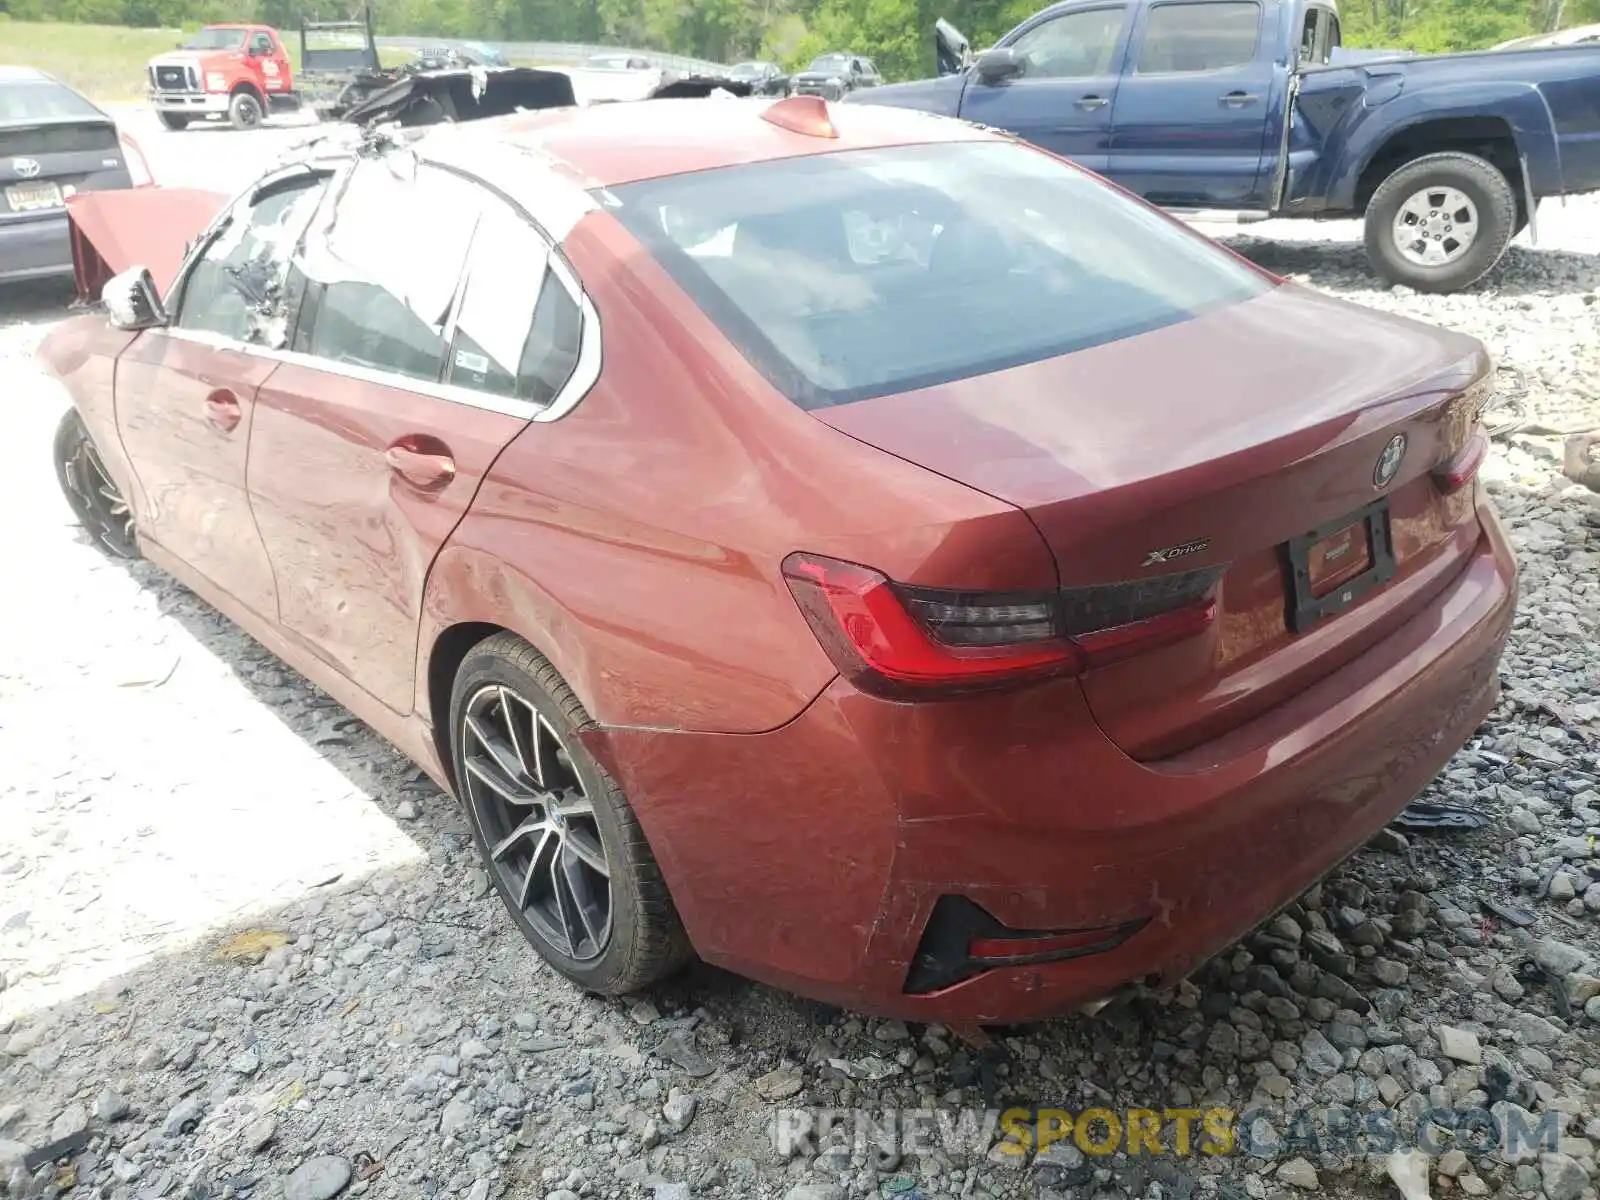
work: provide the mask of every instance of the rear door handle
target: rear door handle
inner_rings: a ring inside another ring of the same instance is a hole
[[[1104,107],[1110,102],[1108,98],[1094,95],[1086,95],[1076,101],[1075,106],[1082,109],[1091,110]]]
[[[1220,100],[1223,105],[1230,106],[1246,106],[1254,103],[1261,98],[1259,94],[1240,91],[1235,91],[1223,95]]]
[[[439,491],[449,485],[456,475],[456,466],[448,446],[439,439],[427,435],[413,434],[400,438],[385,450],[385,459],[391,470],[413,487],[425,491]]]
[[[226,389],[216,389],[206,396],[204,402],[205,418],[212,427],[225,434],[230,434],[239,424],[242,419],[242,408],[238,399],[232,392]]]

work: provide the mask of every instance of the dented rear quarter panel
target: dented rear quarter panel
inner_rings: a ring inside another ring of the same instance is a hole
[[[550,659],[600,725],[743,733],[771,729],[793,718],[835,674],[781,579],[780,561],[793,550],[806,550],[870,564],[903,581],[943,580],[961,564],[968,587],[1014,589],[1053,585],[1055,566],[1032,524],[1014,507],[837,433],[778,395],[609,214],[592,213],[575,226],[564,247],[600,316],[606,353],[600,379],[574,410],[557,421],[532,423],[503,451],[429,576],[420,634],[425,660],[444,631],[462,622],[487,622],[517,631]],[[429,671],[418,671],[419,701],[424,700]]]

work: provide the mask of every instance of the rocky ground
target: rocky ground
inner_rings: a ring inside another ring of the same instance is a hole
[[[1487,284],[1466,296],[1428,297],[1375,289],[1344,230],[1293,230],[1289,242],[1234,238],[1256,261],[1342,296],[1479,335],[1504,366],[1507,426],[1486,475],[1523,558],[1523,594],[1499,707],[1428,793],[1485,813],[1480,830],[1385,836],[1170,997],[1009,1033],[999,1097],[1064,1108],[1250,1111],[1232,1155],[1086,1155],[1069,1137],[1038,1154],[1011,1154],[980,1136],[974,1154],[935,1138],[911,1152],[773,1143],[778,1108],[961,1109],[985,1106],[979,1061],[943,1030],[858,1018],[700,968],[639,1000],[587,998],[539,964],[489,891],[457,809],[382,741],[194,597],[145,565],[112,565],[78,539],[48,471],[46,447],[59,407],[28,359],[60,296],[15,294],[0,339],[0,427],[17,463],[0,516],[7,553],[0,648],[0,1187],[15,1195],[123,1200],[324,1200],[337,1194],[543,1198],[867,1197],[1283,1200],[1300,1192],[1594,1200],[1600,1139],[1600,570],[1600,497],[1559,477],[1561,435],[1600,422],[1600,197],[1582,203],[1554,246],[1516,249]],[[1428,1161],[1328,1137],[1329,1109],[1389,1113],[1408,1139],[1422,1121]],[[1553,1144],[1495,1149],[1446,1114],[1486,1110],[1553,1133]]]

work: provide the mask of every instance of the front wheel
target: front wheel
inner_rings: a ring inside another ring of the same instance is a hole
[[[185,114],[162,111],[157,114],[161,123],[168,131],[182,131],[189,125],[189,117]]]
[[[232,97],[228,111],[229,122],[237,129],[253,129],[260,126],[264,118],[264,114],[261,102],[253,93],[241,91]]]
[[[452,753],[457,789],[469,812],[475,840],[487,871],[515,923],[537,952],[562,974],[590,991],[613,995],[633,991],[676,971],[692,956],[687,938],[652,851],[622,790],[576,738],[576,731],[590,722],[581,705],[553,667],[526,642],[512,634],[500,632],[469,651],[456,676],[450,711]]]
[[[124,558],[140,558],[131,509],[107,471],[89,433],[76,409],[69,408],[60,421],[54,440],[53,453],[58,482],[73,513],[96,545],[113,556]]]
[[[1365,244],[1371,266],[1384,280],[1434,294],[1458,291],[1478,281],[1501,259],[1518,225],[1516,194],[1505,176],[1488,161],[1470,154],[1445,152],[1414,159],[1389,175],[1373,194],[1365,212]]]

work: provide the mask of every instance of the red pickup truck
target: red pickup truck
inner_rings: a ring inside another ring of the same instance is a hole
[[[170,130],[181,130],[194,120],[225,118],[237,129],[257,128],[270,112],[300,108],[289,59],[277,29],[249,23],[206,26],[173,51],[153,58],[148,65],[149,100],[161,121]]]

